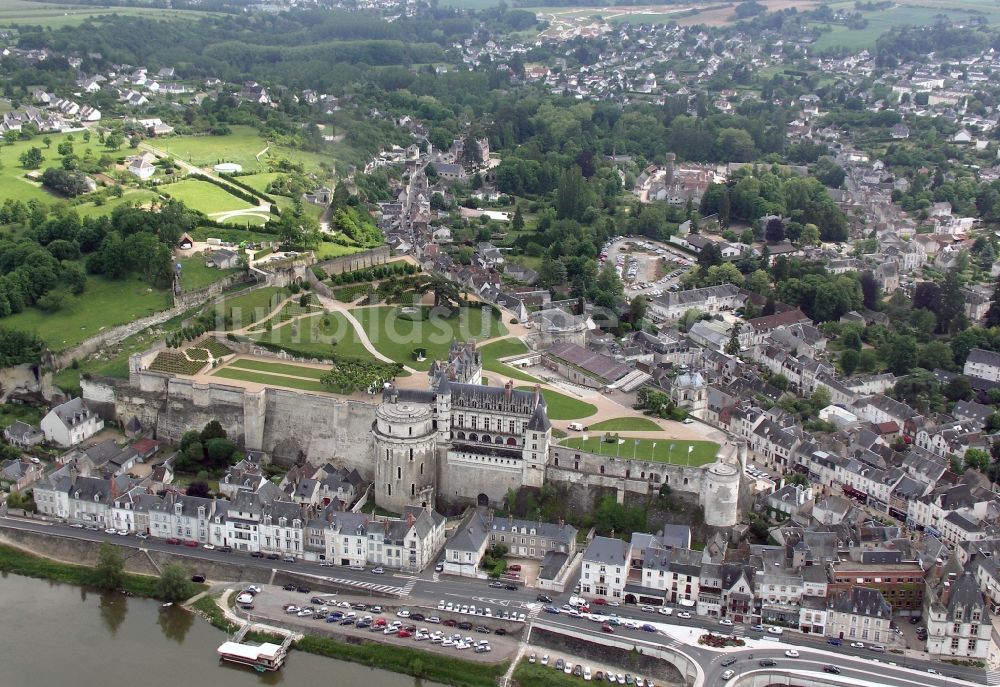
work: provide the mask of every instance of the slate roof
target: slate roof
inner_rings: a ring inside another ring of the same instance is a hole
[[[630,549],[629,544],[619,539],[600,536],[595,536],[588,546],[582,558],[585,562],[608,565],[625,566],[628,562]]]
[[[629,366],[600,353],[593,352],[575,343],[565,342],[554,345],[547,350],[548,354],[565,361],[610,384],[616,381],[630,372]]]
[[[468,521],[459,526],[445,547],[449,550],[453,550],[477,553],[481,550],[489,535],[490,530],[481,511],[476,510],[471,515]]]
[[[854,586],[848,590],[839,592],[830,598],[829,607],[837,612],[876,618],[891,618],[892,610],[890,605],[878,589]]]

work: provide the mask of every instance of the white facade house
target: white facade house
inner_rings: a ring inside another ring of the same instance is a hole
[[[583,555],[580,583],[581,594],[622,602],[624,599],[625,587],[628,577],[628,568],[630,557],[630,544],[618,539],[599,536],[593,538]]]
[[[65,447],[71,447],[89,438],[104,428],[104,421],[90,410],[81,398],[76,398],[55,407],[41,420],[40,427],[45,436],[46,440]]]

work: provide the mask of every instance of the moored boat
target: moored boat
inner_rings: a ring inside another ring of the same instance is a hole
[[[281,645],[266,643],[255,645],[226,641],[217,650],[221,660],[248,666],[259,672],[270,672],[278,670],[282,665],[286,657],[286,649]]]

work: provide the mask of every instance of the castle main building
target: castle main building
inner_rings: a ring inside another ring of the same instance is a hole
[[[481,360],[474,343],[453,345],[448,363],[435,364],[430,374],[431,390],[410,390],[387,386],[373,422],[376,505],[400,513],[404,506],[415,503],[439,503],[455,506],[471,503],[486,505],[500,503],[508,490],[525,486],[542,487],[551,436],[551,429],[544,398],[537,387],[531,391],[515,390],[510,383],[503,387],[481,386]]]

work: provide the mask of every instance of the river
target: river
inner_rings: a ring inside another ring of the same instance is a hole
[[[47,686],[98,687],[139,684],[145,687],[176,687],[180,685],[211,685],[215,687],[246,687],[256,685],[302,685],[321,684],[370,685],[380,687],[437,687],[435,683],[424,682],[400,674],[293,651],[280,672],[259,675],[249,669],[220,663],[215,650],[227,637],[197,615],[175,607],[162,610],[158,602],[13,575],[0,576],[0,607],[4,616],[0,628],[0,671],[15,684]]]

